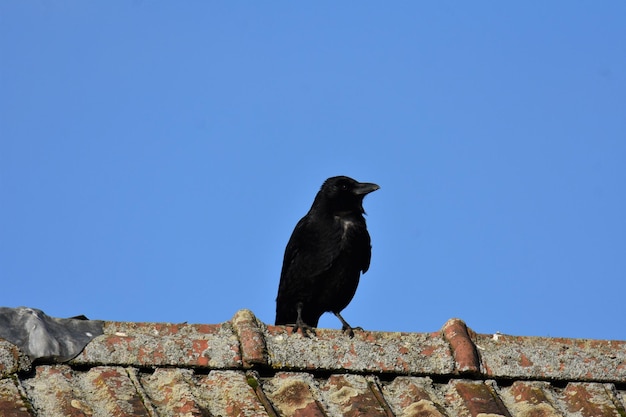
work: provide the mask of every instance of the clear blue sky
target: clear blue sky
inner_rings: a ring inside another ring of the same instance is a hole
[[[283,251],[295,223],[305,214],[322,182],[329,176],[344,174],[383,187],[364,200],[373,247],[372,265],[343,316],[352,324],[372,330],[426,332],[439,330],[448,318],[460,317],[478,332],[626,340],[626,18],[626,1],[480,2],[183,2],[141,1],[109,2],[4,0],[0,10],[0,306],[33,306],[59,318],[80,314],[104,320],[214,323],[229,320],[238,309],[249,308],[264,322],[272,323]],[[319,326],[340,328],[337,318],[326,314]]]

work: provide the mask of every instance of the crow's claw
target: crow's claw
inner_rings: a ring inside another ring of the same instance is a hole
[[[363,328],[361,327],[353,327],[355,328],[348,326],[342,326],[342,331],[347,334],[350,338],[353,338],[354,336],[354,330],[363,331]]]
[[[292,333],[293,334],[297,333],[298,329],[300,329],[303,336],[305,337],[309,337],[309,332],[316,336],[316,333],[315,328],[311,327],[299,319],[296,324],[293,326]]]
[[[354,327],[350,326],[347,322],[341,315],[339,312],[333,312],[333,313],[342,323],[342,329],[350,338],[354,337],[354,330],[358,330],[362,331],[363,329],[360,327]]]

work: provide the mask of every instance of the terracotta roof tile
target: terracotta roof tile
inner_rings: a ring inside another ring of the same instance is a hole
[[[263,386],[263,390],[268,398],[271,402],[279,415],[283,415],[320,417],[324,416],[324,408],[321,404],[321,392],[317,382],[311,374],[296,372],[279,372],[274,377],[267,379]]]
[[[11,378],[0,379],[0,416],[13,417],[28,417],[32,415],[29,412],[29,406],[24,401],[17,386]]]
[[[240,367],[242,363],[238,339],[230,323],[215,325],[180,325],[156,323],[128,323],[106,322],[104,326],[105,334],[88,344],[78,357],[72,360],[73,364],[101,364],[112,363],[133,366],[172,366],[208,368],[225,368]]]
[[[516,381],[511,387],[501,389],[500,394],[501,397],[513,415],[555,417],[563,415],[555,409],[555,399],[552,394],[552,389],[549,383],[545,382],[540,382]]]
[[[31,360],[14,345],[0,338],[0,378],[4,378],[23,369],[29,368],[31,365]]]
[[[448,344],[440,333],[431,334],[374,332],[357,332],[353,338],[349,338],[340,331],[323,329],[318,329],[316,337],[303,337],[299,335],[291,336],[291,329],[280,326],[267,326],[265,338],[269,356],[269,364],[275,369],[291,368],[313,370],[396,373],[407,374],[427,374],[431,373],[446,374],[453,372],[454,368],[453,358]]]
[[[487,376],[532,379],[589,381],[626,381],[626,341],[615,341],[530,337],[520,337],[501,335],[475,335],[475,341]]]
[[[480,372],[480,363],[477,351],[470,337],[467,327],[464,322],[458,319],[450,319],[444,326],[442,330],[443,334],[449,343],[454,355],[457,373],[476,373]]]
[[[255,392],[256,381],[250,381],[244,372],[238,371],[215,371],[199,378],[198,385],[201,389],[202,397],[206,399],[206,403],[212,415],[231,416],[231,415],[244,416],[265,416],[269,415],[267,410],[262,404]]]
[[[0,416],[56,417],[61,416],[281,416],[325,416],[490,417],[583,417],[624,416],[626,396],[626,342],[475,334],[460,319],[451,320],[437,333],[402,333],[358,331],[352,339],[339,330],[317,329],[317,336],[305,337],[289,328],[263,325],[250,311],[241,310],[227,323],[209,325],[105,322],[103,335],[90,342],[79,356],[66,363],[32,363],[12,344],[0,340]]]

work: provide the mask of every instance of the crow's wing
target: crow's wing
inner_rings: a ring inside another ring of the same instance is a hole
[[[299,221],[294,230],[286,247],[277,298],[276,319],[275,324],[282,324],[295,323],[298,317],[297,310],[299,303],[304,303],[306,309],[302,313],[302,320],[309,325],[316,327],[320,316],[324,311],[316,297],[322,287],[326,286],[323,275],[332,267],[334,261],[341,252],[341,229],[336,227],[332,221],[327,223],[319,219],[309,213]]]
[[[333,262],[340,254],[342,249],[341,242],[341,229],[335,222],[325,222],[308,214],[300,220],[296,226],[286,247],[281,275],[281,280],[279,288],[279,294],[284,291],[290,292],[294,290],[306,292],[306,288],[315,285],[315,278],[327,271],[332,266]]]

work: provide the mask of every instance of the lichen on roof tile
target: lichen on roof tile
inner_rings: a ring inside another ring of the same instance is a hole
[[[271,378],[267,378],[262,384],[263,389],[274,407],[280,415],[289,416],[307,416],[324,417],[321,404],[321,394],[318,383],[311,374],[300,372],[279,372]]]
[[[92,341],[78,357],[67,363],[30,363],[16,346],[0,340],[0,416],[34,417],[175,416],[304,416],[325,417],[367,415],[418,417],[584,417],[626,417],[625,342],[482,335],[474,333],[458,320],[449,321],[448,329],[438,333],[398,333],[357,331],[352,339],[339,330],[317,329],[317,335],[293,334],[290,327],[264,325],[248,310],[236,314],[231,322],[209,325],[105,322],[103,335]]]
[[[119,364],[134,366],[188,366],[212,368],[232,368],[241,365],[240,349],[237,338],[230,324],[212,325],[180,325],[149,323],[130,323],[126,324],[107,322],[105,326],[105,334],[97,338],[87,345],[81,354],[70,362],[74,364],[101,364],[113,362]]]
[[[376,396],[372,391],[371,386],[366,377],[357,375],[344,374],[346,375],[331,375],[321,386],[321,391],[330,415],[339,415],[348,417],[361,415],[376,416],[386,416],[387,412]]]
[[[548,338],[538,337],[520,337],[501,335],[494,336],[486,335],[476,335],[476,342],[487,375],[498,377],[588,381],[603,381],[626,380],[626,341],[593,341],[581,339]]]
[[[121,416],[150,417],[148,412],[143,403],[142,398],[131,379],[124,368],[120,367],[101,366],[92,368],[88,371],[80,374],[79,383],[96,414],[95,410],[106,410],[105,415],[116,416]]]
[[[200,389],[196,391],[201,394],[201,399],[205,401],[207,407],[212,415],[225,416],[268,416],[268,414],[256,395],[253,388],[249,385],[248,380],[244,372],[238,371],[212,371],[207,375],[199,376],[197,380],[197,385]]]
[[[34,409],[38,412],[38,415],[55,416],[64,415],[71,416],[84,414],[81,408],[86,408],[90,413],[91,407],[82,404],[88,404],[83,399],[80,392],[75,386],[74,372],[68,365],[42,365],[36,367],[35,373],[32,377],[23,379],[21,384]]]
[[[403,377],[401,376],[394,379],[391,383],[384,385],[383,392],[386,399],[395,414],[410,417],[426,416],[439,417],[444,417],[444,408],[434,390],[432,380],[427,377]]]
[[[500,388],[499,393],[501,398],[509,410],[511,410],[513,415],[523,417],[543,416],[546,417],[558,417],[562,416],[555,407],[556,400],[552,395],[552,387],[548,382],[532,381],[517,381],[508,387]]]
[[[452,373],[454,365],[449,346],[442,337],[429,334],[394,333],[380,332],[358,332],[351,338],[341,331],[318,329],[316,337],[305,337],[298,333],[293,335],[282,327],[268,326],[266,340],[271,366],[276,369],[286,367],[298,369],[338,370],[342,369],[363,372],[370,371],[394,373],[396,372],[422,374],[433,373]]]
[[[195,380],[193,371],[189,369],[169,368],[157,368],[153,374],[142,374],[137,377],[150,401],[150,404],[156,408],[159,416],[182,416],[186,415],[195,416],[205,415],[207,411],[200,403],[198,399],[194,394]]]
[[[0,379],[0,416],[25,417],[30,417],[29,406],[24,400],[15,383],[12,379],[7,378],[5,379]]]
[[[486,415],[510,417],[509,412],[500,399],[496,394],[490,385],[482,381],[476,381],[458,380],[451,383],[463,401],[464,405],[469,411],[471,415]]]
[[[569,383],[560,397],[569,413],[579,413],[584,417],[621,417],[624,410],[617,409],[605,385],[598,383]]]
[[[32,364],[30,358],[18,349],[18,347],[11,343],[0,338],[0,378],[3,378],[14,373],[26,371],[30,370]]]

